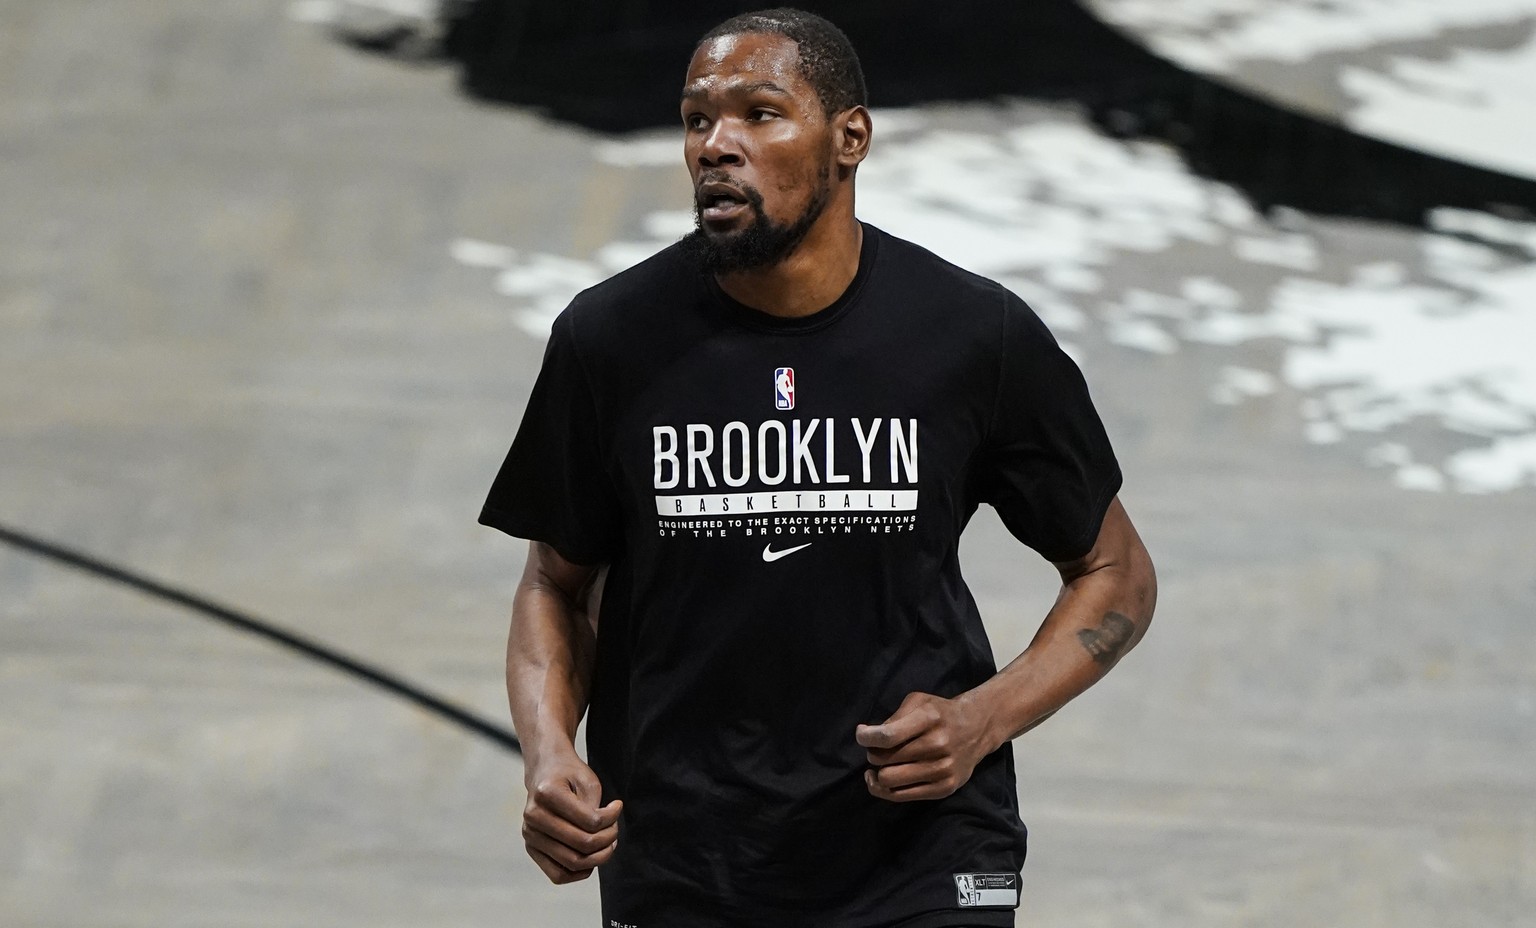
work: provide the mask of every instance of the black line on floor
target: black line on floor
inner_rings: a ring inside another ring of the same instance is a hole
[[[165,584],[73,549],[43,540],[0,524],[0,540],[24,551],[133,589],[155,598],[172,603],[239,630],[268,640],[316,662],[324,664],[414,704],[448,722],[520,755],[521,745],[515,734],[506,728],[484,719],[396,676],[262,619]]]

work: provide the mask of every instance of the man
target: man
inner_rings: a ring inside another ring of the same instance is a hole
[[[581,294],[556,322],[525,417],[480,520],[533,543],[515,599],[506,668],[512,713],[525,750],[528,796],[523,833],[532,860],[556,884],[599,873],[606,927],[777,926],[922,927],[1012,925],[1026,840],[1018,812],[1010,743],[1101,677],[1144,634],[1156,598],[1152,566],[1117,496],[1121,474],[1080,374],[1035,315],[1012,293],[855,219],[853,181],[873,138],[860,67],[844,35],[824,20],[795,10],[773,10],[729,19],[699,42],[682,91],[686,160],[694,182],[698,230],[676,246]],[[1028,649],[999,673],[957,562],[958,535],[980,502],[994,506],[1011,532],[1061,570],[1063,590]],[[589,708],[589,767],[572,746],[578,722]]]

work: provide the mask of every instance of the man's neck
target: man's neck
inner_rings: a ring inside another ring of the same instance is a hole
[[[790,318],[811,315],[832,304],[846,291],[858,272],[862,243],[863,229],[850,210],[840,216],[824,215],[801,243],[786,259],[772,267],[718,275],[717,280],[723,291],[738,302],[769,315]]]

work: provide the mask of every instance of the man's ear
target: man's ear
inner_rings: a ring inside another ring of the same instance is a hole
[[[835,157],[838,165],[845,172],[852,172],[868,155],[872,137],[872,123],[869,110],[860,104],[834,115],[834,142],[836,146]]]

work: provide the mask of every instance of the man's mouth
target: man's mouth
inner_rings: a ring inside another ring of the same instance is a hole
[[[749,201],[745,194],[727,185],[715,183],[701,186],[696,196],[701,218],[707,222],[721,222],[734,219],[748,208]]]

